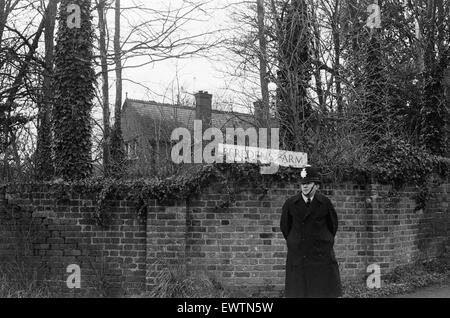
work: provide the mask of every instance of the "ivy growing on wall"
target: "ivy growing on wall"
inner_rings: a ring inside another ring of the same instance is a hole
[[[225,209],[233,203],[237,194],[250,188],[256,195],[254,200],[262,200],[266,195],[272,184],[276,182],[290,184],[299,182],[301,169],[287,168],[281,167],[275,175],[261,175],[259,166],[255,164],[210,164],[186,169],[186,173],[163,179],[145,179],[133,180],[106,178],[93,178],[78,180],[72,182],[60,181],[49,183],[56,188],[56,196],[57,204],[63,205],[69,202],[74,194],[95,195],[96,209],[92,216],[98,225],[107,227],[109,223],[108,213],[110,201],[127,200],[134,202],[136,212],[140,217],[145,217],[150,200],[156,200],[161,204],[170,204],[170,202],[186,200],[194,198],[214,184],[224,195],[222,200],[215,209]],[[370,183],[390,184],[399,187],[403,185],[413,185],[420,186],[420,190],[416,196],[417,208],[423,208],[429,197],[430,189],[437,182],[429,183],[430,177],[446,177],[450,163],[442,158],[426,155],[415,148],[411,148],[405,144],[398,143],[387,147],[385,157],[369,168],[362,170],[346,171],[340,174],[340,179],[325,175],[322,179],[325,183],[348,181],[365,184]],[[393,160],[392,154],[398,159]],[[327,167],[321,167],[323,172]]]
[[[261,175],[259,166],[255,164],[212,164],[198,167],[184,174],[165,179],[118,180],[112,178],[104,179],[89,179],[65,184],[71,188],[68,192],[76,192],[97,193],[97,209],[94,217],[99,225],[107,225],[108,201],[113,200],[127,199],[134,202],[136,211],[139,215],[144,216],[147,210],[149,199],[154,199],[161,203],[165,203],[192,198],[203,192],[213,183],[225,194],[224,199],[216,208],[225,209],[233,203],[236,195],[250,187],[258,194],[254,199],[261,200],[267,193],[271,184],[275,182],[286,183],[297,183],[300,178],[300,169],[280,167],[278,173],[271,175]],[[322,181],[326,182],[357,181],[361,183],[374,183],[391,184],[397,187],[407,184],[421,186],[421,190],[416,197],[418,207],[423,208],[428,197],[426,193],[432,185],[427,181],[431,174],[445,176],[448,163],[442,162],[433,156],[422,158],[424,154],[416,149],[411,149],[406,145],[396,144],[395,149],[385,149],[387,153],[397,156],[398,160],[384,161],[380,161],[369,169],[361,171],[348,171],[338,180],[325,176]],[[393,157],[386,155],[385,160]]]
[[[378,145],[376,155],[371,161],[372,165],[367,168],[371,173],[376,181],[387,184],[391,184],[400,186],[407,183],[416,185],[425,184],[427,179],[434,171],[445,175],[444,167],[440,165],[440,161],[439,157],[432,155],[423,148],[414,146],[401,139],[390,138]]]

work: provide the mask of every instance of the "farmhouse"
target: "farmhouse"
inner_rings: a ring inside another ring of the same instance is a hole
[[[240,128],[261,127],[262,115],[256,101],[255,106],[255,114],[223,111],[212,108],[212,94],[200,90],[195,96],[195,106],[176,105],[131,99],[126,99],[123,106],[121,123],[128,161],[131,174],[151,176],[165,176],[173,174],[181,167],[171,162],[171,148],[177,141],[171,141],[171,132],[178,127],[183,127],[193,131],[194,120],[202,120],[202,128],[214,127],[223,131],[227,128]],[[275,119],[273,119],[272,127],[276,125]]]

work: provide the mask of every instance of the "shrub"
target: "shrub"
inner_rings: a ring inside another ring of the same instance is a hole
[[[187,272],[184,266],[180,264],[164,266],[165,268],[159,271],[157,278],[157,285],[152,288],[149,292],[142,295],[142,297],[159,298],[221,298],[230,297],[230,291],[227,290],[209,274],[205,271],[201,271]]]
[[[0,298],[47,298],[51,297],[51,294],[47,287],[39,284],[37,278],[37,272],[33,270],[29,270],[19,264],[9,264],[0,268]]]
[[[372,166],[368,167],[377,180],[382,183],[390,183],[399,184],[412,183],[417,185],[425,183],[428,176],[433,172],[437,170],[439,161],[437,157],[430,154],[423,148],[416,147],[400,139],[393,138],[389,138],[379,144],[376,152],[371,159]]]

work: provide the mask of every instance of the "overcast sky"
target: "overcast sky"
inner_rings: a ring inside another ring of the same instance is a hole
[[[196,57],[163,61],[136,68],[124,70],[124,78],[137,82],[144,86],[138,85],[124,80],[124,99],[127,93],[129,98],[148,100],[154,100],[160,102],[172,102],[176,99],[177,87],[181,87],[185,98],[200,90],[207,91],[213,95],[213,103],[226,104],[235,104],[235,110],[240,111],[246,111],[241,107],[236,107],[243,102],[234,97],[230,89],[242,84],[225,77],[222,71],[227,65],[227,61],[221,56],[223,49],[214,49],[209,52],[207,57]],[[187,23],[183,28],[183,34],[190,35],[227,29],[233,27],[230,23],[230,8],[226,6],[234,2],[229,0],[213,0],[206,3],[204,11],[198,11],[191,16],[197,20]],[[182,0],[146,1],[145,6],[157,9],[177,8],[182,4]],[[127,33],[128,19],[134,23],[147,18],[143,12],[142,16],[130,15],[122,22],[122,36]],[[144,3],[144,1],[132,0],[122,0],[122,8],[138,3]],[[137,65],[147,60],[147,58],[139,58],[125,64],[125,66],[133,64]],[[221,32],[209,37],[210,41],[225,34]],[[109,19],[114,18],[110,15]]]

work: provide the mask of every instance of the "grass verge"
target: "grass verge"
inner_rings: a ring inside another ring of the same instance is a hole
[[[421,288],[444,283],[450,283],[450,252],[430,261],[418,262],[410,265],[400,266],[396,268],[391,272],[383,277],[380,289],[368,289],[365,282],[354,282],[344,283],[344,293],[343,298],[383,298],[403,294],[411,293]]]

